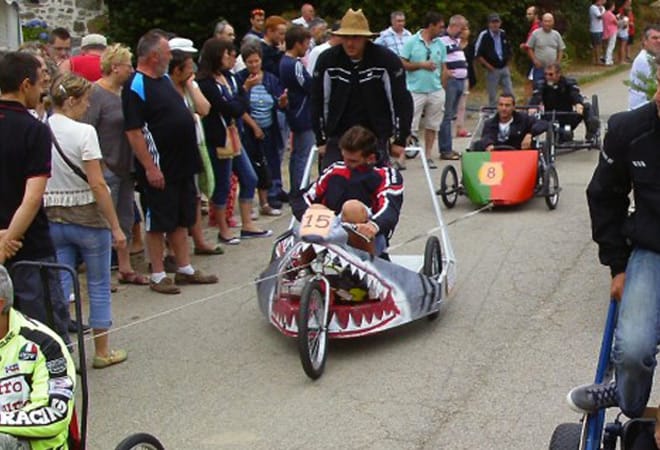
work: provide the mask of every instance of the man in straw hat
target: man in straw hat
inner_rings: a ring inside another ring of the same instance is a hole
[[[341,44],[327,50],[320,55],[314,70],[311,98],[312,120],[319,152],[323,154],[322,167],[327,167],[331,164],[342,159],[338,143],[344,132],[355,125],[361,125],[373,131],[378,138],[379,163],[383,164],[390,154],[396,158],[401,155],[410,132],[413,108],[412,98],[406,87],[405,73],[401,60],[391,51],[370,41],[375,34],[370,31],[368,22],[362,11],[349,9],[342,19],[340,28],[332,34],[341,37]]]

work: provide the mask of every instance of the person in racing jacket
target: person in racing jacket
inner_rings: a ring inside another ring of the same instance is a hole
[[[54,332],[41,323],[27,317],[12,307],[14,298],[12,282],[6,269],[0,265],[0,361],[3,367],[0,376],[0,450],[25,450],[68,449],[67,442],[69,427],[73,412],[75,377],[75,369],[73,361],[62,339]]]
[[[403,200],[403,179],[397,170],[389,167],[376,167],[378,151],[376,135],[362,126],[353,126],[344,133],[339,142],[343,161],[334,163],[322,172],[318,180],[297,197],[292,199],[292,208],[296,219],[301,220],[304,213],[312,204],[322,204],[337,214],[341,214],[344,221],[355,223],[357,232],[370,239],[375,239],[376,254],[380,255],[384,252],[398,222]]]
[[[585,140],[591,140],[598,129],[599,125],[598,119],[593,117],[591,105],[584,100],[576,80],[564,77],[559,63],[547,64],[544,70],[544,79],[537,82],[529,105],[538,105],[543,104],[545,113],[544,119],[549,120],[552,111],[575,113],[556,116],[555,120],[560,124],[560,138],[565,141],[572,140],[572,131],[584,120],[586,131]],[[570,125],[571,133],[563,132],[565,125]]]
[[[598,244],[600,262],[609,267],[612,276],[610,296],[620,302],[612,356],[615,372],[615,381],[598,384],[587,384],[574,388],[567,397],[570,406],[577,411],[590,413],[603,408],[619,406],[627,417],[636,418],[643,414],[652,388],[658,342],[657,319],[660,314],[660,204],[660,159],[657,154],[660,143],[660,69],[656,74],[659,84],[653,101],[635,110],[615,114],[608,120],[608,130],[597,166],[587,189],[593,239]],[[629,211],[631,189],[634,196],[635,212]]]
[[[472,144],[473,150],[481,150],[492,151],[498,146],[508,146],[514,149],[528,149],[532,148],[532,138],[546,131],[547,125],[546,121],[539,120],[535,117],[524,112],[515,111],[515,100],[512,94],[505,93],[500,95],[497,105],[497,113],[491,118],[485,121],[482,133],[481,139]]]

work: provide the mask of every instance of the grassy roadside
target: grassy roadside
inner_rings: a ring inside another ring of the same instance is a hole
[[[566,76],[576,79],[579,86],[583,86],[613,75],[630,70],[631,65],[627,63],[611,66],[595,66],[591,64],[581,64],[573,63],[565,72]],[[478,111],[480,106],[487,104],[487,94],[485,86],[485,74],[479,70],[477,74],[478,80],[477,86],[471,90],[468,99],[468,109],[472,111]],[[525,87],[526,80],[519,73],[513,73],[512,80],[516,99],[522,99],[516,103],[523,104],[526,98]],[[633,50],[632,55],[637,54]]]

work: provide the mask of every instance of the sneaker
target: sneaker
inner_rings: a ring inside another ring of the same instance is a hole
[[[465,138],[472,137],[472,133],[464,129],[459,131],[458,131],[456,135],[457,138]]]
[[[252,231],[245,230],[241,230],[241,231],[240,235],[241,239],[262,238],[268,237],[272,235],[272,230]]]
[[[118,349],[109,352],[108,356],[103,357],[101,356],[95,356],[93,360],[93,368],[98,369],[102,369],[123,362],[127,359],[127,351]]]
[[[615,382],[605,384],[586,384],[574,388],[568,393],[567,398],[570,408],[577,412],[589,414],[599,410],[611,407],[618,406]]]
[[[282,215],[282,211],[278,208],[274,208],[268,204],[260,207],[260,214],[266,216],[272,216],[276,217]]]
[[[459,160],[460,158],[460,154],[454,151],[449,151],[451,152],[442,152],[440,155],[440,159],[445,160]]]
[[[154,281],[150,281],[150,289],[156,292],[163,294],[167,294],[171,295],[180,294],[180,289],[175,285],[173,280],[168,277],[164,277],[160,282],[156,283]]]
[[[218,278],[216,275],[204,274],[199,270],[195,270],[195,272],[191,275],[183,273],[177,272],[175,276],[174,280],[177,285],[192,284],[213,284],[218,283]]]
[[[430,170],[431,169],[437,169],[437,165],[436,164],[433,160],[433,159],[428,158],[430,159],[427,159],[427,164]]]

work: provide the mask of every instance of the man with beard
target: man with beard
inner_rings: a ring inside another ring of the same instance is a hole
[[[166,73],[172,57],[168,41],[164,35],[151,30],[141,38],[137,47],[138,66],[136,72],[131,76],[122,90],[122,100],[126,133],[138,163],[136,167],[136,175],[146,202],[145,220],[146,238],[152,270],[150,288],[158,293],[177,294],[181,291],[176,285],[217,283],[217,276],[203,274],[191,266],[187,238],[188,228],[194,225],[196,217],[196,189],[193,175],[199,171],[200,164],[194,120]],[[164,233],[176,258],[177,270],[174,281],[166,276],[163,262],[164,242],[162,238]]]

